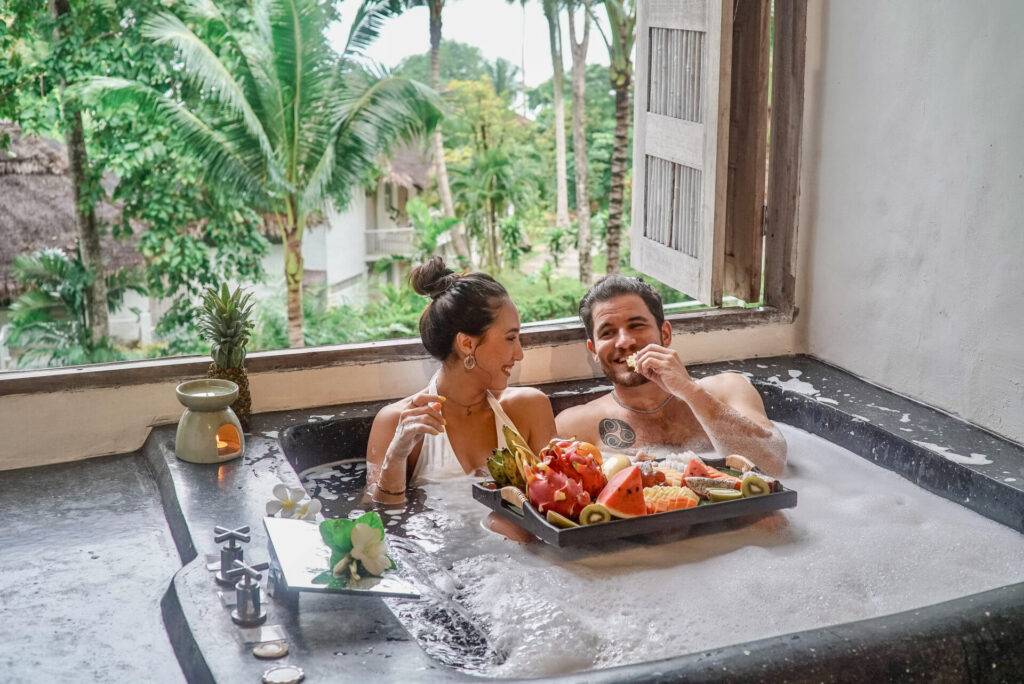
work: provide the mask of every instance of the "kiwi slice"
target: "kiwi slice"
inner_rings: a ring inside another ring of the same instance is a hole
[[[552,510],[548,510],[546,513],[546,521],[556,527],[564,529],[570,528],[579,527],[577,523],[566,517]]]
[[[707,495],[708,499],[714,502],[734,500],[742,497],[742,492],[734,489],[711,488],[707,490]]]
[[[604,505],[597,503],[592,503],[584,507],[579,516],[580,524],[587,525],[608,522],[613,518],[610,512]]]
[[[749,475],[743,479],[741,486],[741,493],[743,497],[749,497],[762,495],[770,493],[771,489],[767,482],[761,478],[755,475]]]

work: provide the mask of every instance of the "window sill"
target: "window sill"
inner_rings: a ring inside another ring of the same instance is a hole
[[[0,396],[5,396],[139,385],[205,376],[210,363],[208,357],[189,356],[94,365],[7,372],[0,374]],[[418,339],[407,338],[309,348],[254,352],[247,357],[246,366],[249,374],[283,372],[349,365],[361,365],[423,359],[429,357]],[[765,307],[756,309],[728,308],[670,314],[666,316],[675,333],[689,334],[722,331],[764,325],[792,323],[798,313]],[[579,320],[529,323],[523,325],[522,342],[525,349],[583,343],[587,338]]]

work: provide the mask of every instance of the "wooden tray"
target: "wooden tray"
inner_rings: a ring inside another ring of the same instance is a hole
[[[625,537],[672,531],[682,533],[693,525],[724,520],[736,517],[761,514],[797,506],[797,492],[784,487],[779,491],[764,495],[696,506],[690,508],[624,519],[614,519],[609,522],[566,529],[553,526],[532,505],[526,505],[524,510],[503,500],[499,489],[490,489],[483,481],[472,485],[473,497],[503,517],[526,529],[545,542],[560,547],[583,545]],[[706,464],[716,467],[724,466],[724,459],[705,459]]]

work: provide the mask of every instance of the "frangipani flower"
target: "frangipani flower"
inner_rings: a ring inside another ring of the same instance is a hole
[[[272,516],[280,512],[281,517],[286,518],[293,518],[297,516],[299,505],[306,497],[306,493],[304,489],[300,488],[291,488],[281,482],[280,484],[274,486],[273,491],[275,499],[267,502],[266,507],[267,515]]]
[[[386,554],[387,549],[384,540],[384,531],[363,523],[357,523],[352,530],[351,537],[353,548],[350,554],[352,558],[361,561],[367,572],[378,576],[391,567],[391,561]]]
[[[309,499],[298,504],[296,511],[295,517],[302,520],[311,521],[315,521],[318,513],[321,511],[322,505],[321,501],[317,499]]]

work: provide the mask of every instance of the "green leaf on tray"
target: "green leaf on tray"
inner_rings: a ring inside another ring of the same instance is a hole
[[[355,519],[327,519],[321,522],[319,527],[322,539],[332,551],[329,568],[326,574],[330,575],[334,567],[353,550],[352,531],[357,524],[363,523],[373,528],[380,530],[382,540],[385,535],[385,527],[378,513],[370,511]],[[329,587],[334,588],[344,587],[345,583],[335,586],[325,581],[315,583],[327,583]],[[389,557],[390,569],[396,568],[394,560]]]

